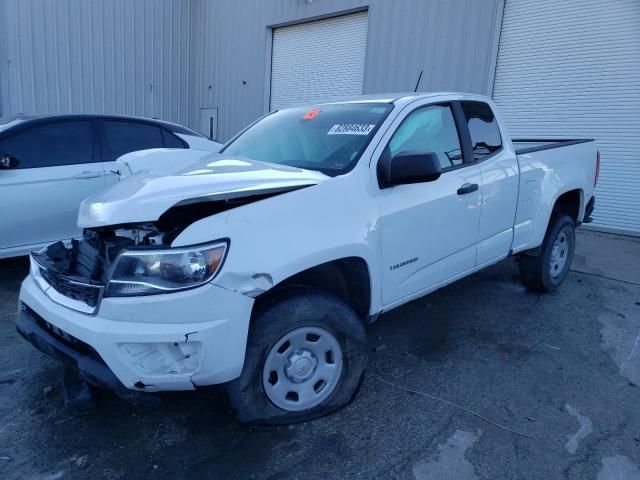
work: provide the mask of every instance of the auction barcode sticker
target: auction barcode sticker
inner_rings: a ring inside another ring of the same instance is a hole
[[[368,135],[375,127],[375,125],[367,124],[335,124],[327,133],[327,135]]]

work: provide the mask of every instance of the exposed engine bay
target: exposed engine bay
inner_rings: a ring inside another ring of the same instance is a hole
[[[139,246],[158,246],[167,245],[168,236],[166,232],[162,232],[152,223],[139,225],[125,226],[112,228],[86,229],[82,240],[73,240],[69,243],[56,242],[40,253],[33,254],[39,264],[59,274],[85,281],[89,280],[105,284],[109,270],[123,249]]]

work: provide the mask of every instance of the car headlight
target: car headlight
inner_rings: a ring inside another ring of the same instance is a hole
[[[167,293],[199,286],[213,279],[223,264],[228,245],[226,241],[203,246],[185,247],[162,250],[151,249],[147,250],[126,250],[119,255],[114,268],[110,276],[106,291],[104,296],[134,296]]]

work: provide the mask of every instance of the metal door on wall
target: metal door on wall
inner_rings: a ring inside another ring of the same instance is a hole
[[[362,12],[273,29],[270,108],[274,110],[294,105],[362,94],[367,36],[368,12]]]

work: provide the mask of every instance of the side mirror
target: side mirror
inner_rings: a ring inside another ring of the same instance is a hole
[[[11,169],[15,168],[19,165],[19,161],[14,157],[10,154],[6,153],[0,153],[0,169]]]
[[[383,156],[378,165],[378,172],[379,182],[382,188],[392,187],[398,185],[420,183],[435,181],[440,177],[442,170],[440,162],[436,153],[432,152],[402,152],[391,158],[389,154]]]

